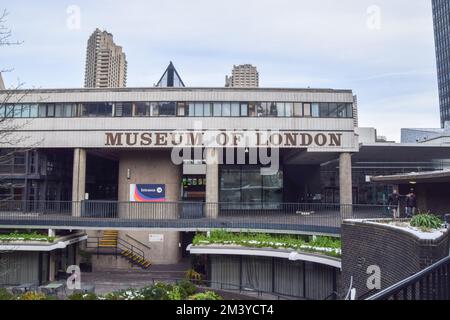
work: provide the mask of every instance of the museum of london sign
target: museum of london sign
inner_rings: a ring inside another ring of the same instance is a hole
[[[313,132],[291,131],[154,131],[124,132],[121,131],[117,132],[106,132],[104,138],[104,145],[107,147],[153,147],[157,148],[164,147],[176,147],[180,148],[191,147],[236,147],[240,148],[251,147],[288,148],[297,148],[301,147],[312,148],[338,148],[344,146],[344,133],[336,132]]]

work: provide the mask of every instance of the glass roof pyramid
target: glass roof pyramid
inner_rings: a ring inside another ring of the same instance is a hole
[[[156,87],[185,87],[185,85],[174,66],[172,62],[170,62],[170,63],[163,75],[159,81],[156,85]]]

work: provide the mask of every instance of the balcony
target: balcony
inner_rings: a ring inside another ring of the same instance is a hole
[[[241,230],[280,233],[309,234],[339,236],[342,219],[363,219],[388,217],[388,208],[384,206],[364,205],[315,204],[295,203],[268,203],[257,205],[253,203],[221,203],[175,202],[151,203],[104,201],[86,201],[78,202],[48,201],[0,201],[0,226],[6,228],[42,228],[65,229],[168,229],[180,231],[207,231],[213,229]]]

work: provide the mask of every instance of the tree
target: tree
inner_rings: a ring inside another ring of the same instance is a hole
[[[2,74],[13,70],[0,65],[0,152],[0,168],[7,168],[18,153],[23,153],[27,151],[23,149],[18,150],[17,146],[21,144],[26,137],[20,136],[16,136],[14,133],[25,125],[23,122],[19,123],[13,119],[15,110],[8,104],[13,102],[20,103],[29,91],[21,90],[24,84],[19,81],[16,86],[6,89],[2,79]],[[8,28],[6,23],[8,15],[6,8],[0,15],[0,48],[15,45],[19,45],[22,43],[12,39],[12,31]],[[5,190],[10,189],[14,187],[14,183],[5,178],[0,170],[0,201],[11,200],[11,195],[7,197]]]

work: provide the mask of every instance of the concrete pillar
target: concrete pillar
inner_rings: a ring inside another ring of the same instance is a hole
[[[56,252],[52,251],[50,252],[49,253],[49,267],[48,265],[49,271],[49,277],[48,281],[52,282],[55,281],[56,277],[56,260],[55,253]]]
[[[206,151],[206,204],[206,217],[211,218],[217,218],[219,212],[218,208],[219,196],[219,150],[212,148],[208,148]]]
[[[352,170],[351,153],[341,153],[339,159],[339,176],[340,198],[340,206],[341,218],[350,218],[352,215],[352,206],[353,202],[352,187]]]
[[[86,172],[86,150],[78,148],[74,150],[73,172],[72,195],[73,206],[72,209],[72,216],[81,216],[81,205],[80,201],[85,200],[85,194]]]

